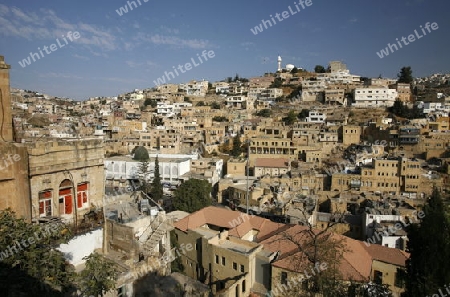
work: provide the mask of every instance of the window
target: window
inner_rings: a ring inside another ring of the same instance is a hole
[[[226,262],[225,257],[222,257],[222,265],[225,266],[226,264]]]
[[[245,292],[246,290],[246,283],[245,278],[242,282],[242,292]]]
[[[244,265],[241,264],[240,266],[240,270],[243,274],[244,270]]]
[[[72,188],[67,188],[65,189],[60,189],[59,192],[59,210],[60,214],[72,214],[73,199],[72,196]]]
[[[382,272],[375,270],[374,273],[374,283],[381,285],[382,284],[383,274]]]
[[[48,190],[39,193],[39,214],[41,217],[44,216],[51,216],[52,214],[52,204],[51,206],[52,198],[52,190]]]
[[[237,270],[237,263],[235,262],[233,262],[233,269],[236,270]]]
[[[287,279],[288,275],[287,277],[287,272],[281,272],[281,277],[280,281],[282,285],[286,285],[287,283]]]
[[[87,206],[88,206],[88,183],[82,183],[77,185],[77,208],[83,208]]]
[[[219,264],[219,256],[217,255],[215,255],[215,263],[218,264]]]

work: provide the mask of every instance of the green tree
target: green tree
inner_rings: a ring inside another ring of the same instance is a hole
[[[85,263],[85,268],[79,275],[79,282],[80,290],[83,296],[104,296],[105,293],[115,288],[115,284],[117,277],[118,273],[116,271],[114,263],[108,260],[99,254],[93,253],[87,256],[82,259],[87,261]]]
[[[142,146],[139,146],[134,148],[134,154],[133,159],[139,161],[147,161],[149,160],[149,156],[148,152],[146,148]]]
[[[147,160],[143,160],[139,162],[138,167],[138,173],[140,184],[139,190],[143,191],[144,193],[148,194],[151,189],[151,187],[147,180],[148,179],[149,169],[148,171],[149,166],[149,162]]]
[[[287,116],[282,119],[285,124],[290,126],[290,125],[294,124],[297,119],[297,116],[294,110],[290,110]]]
[[[200,101],[195,105],[198,106],[205,106],[205,102],[204,101]]]
[[[149,164],[149,156],[148,152],[146,148],[142,146],[138,146],[140,147],[135,147],[134,151],[134,155],[133,159],[139,161],[138,168],[138,173],[140,184],[139,190],[140,190],[147,194],[150,190],[150,186],[147,180],[149,172],[148,168]]]
[[[325,67],[321,65],[316,65],[314,68],[314,72],[317,73],[325,73],[326,71]]]
[[[389,108],[390,113],[391,112],[397,116],[401,117],[405,117],[406,116],[408,112],[408,108],[404,105],[402,101],[398,99],[396,99],[392,107]]]
[[[309,110],[307,109],[302,109],[300,113],[299,113],[297,117],[300,119],[304,119],[308,117],[309,115]]]
[[[233,157],[237,157],[241,155],[242,149],[241,150],[242,143],[240,139],[240,134],[238,133],[233,139],[233,145],[232,149],[230,153]]]
[[[398,82],[401,83],[406,83],[411,84],[413,81],[412,70],[410,66],[406,67],[402,67],[399,74],[398,75]]]
[[[211,197],[212,186],[208,181],[204,180],[194,179],[190,179],[182,184],[177,189],[174,194],[173,204],[176,210],[185,211],[191,213],[199,210],[205,207],[210,206],[212,202]]]
[[[292,74],[298,73],[299,71],[297,67],[294,67],[291,71]]]
[[[441,193],[435,188],[422,213],[418,216],[421,220],[419,224],[411,224],[407,229],[408,240],[407,250],[410,254],[410,258],[407,261],[406,291],[404,295],[408,297],[425,296],[437,294],[439,289],[443,289],[445,285],[450,284],[450,263],[448,260],[450,257],[450,224],[449,219],[444,210],[444,205],[441,197]]]
[[[211,108],[214,109],[220,109],[221,107],[219,103],[218,102],[214,102],[211,104]]]
[[[282,79],[279,77],[275,78],[275,79],[270,86],[270,88],[280,88],[282,85]]]
[[[150,196],[156,201],[163,199],[163,186],[162,186],[160,174],[159,169],[159,162],[158,157],[156,157],[155,162],[154,176],[153,180],[151,184]]]
[[[10,209],[0,210],[0,290],[2,296],[62,296],[66,293],[74,290],[73,281],[75,276],[74,269],[65,259],[62,253],[55,248],[61,243],[67,243],[72,236],[71,232],[67,226],[61,223],[41,224],[40,225],[27,223],[24,219],[16,217],[16,214]]]
[[[259,111],[255,114],[258,116],[263,117],[267,117],[265,118],[271,117],[271,110],[269,109],[263,109]]]
[[[212,119],[212,121],[217,122],[226,122],[228,121],[227,117],[223,116],[214,116]]]

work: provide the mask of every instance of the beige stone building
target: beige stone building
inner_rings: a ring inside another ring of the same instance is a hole
[[[82,223],[85,214],[93,210],[99,210],[103,206],[104,184],[104,168],[103,164],[104,150],[102,142],[98,140],[77,140],[73,141],[61,141],[39,142],[27,144],[29,156],[29,180],[30,186],[32,218],[37,219],[41,217],[59,217],[67,222],[78,226]]]
[[[290,171],[290,162],[288,159],[280,158],[258,158],[255,160],[254,173],[254,177],[259,177],[265,175],[274,176],[278,176],[286,174]]]
[[[195,245],[191,252],[181,256],[186,275],[209,285],[215,296],[247,296],[251,293],[261,295],[283,291],[288,288],[288,282],[292,285],[292,278],[301,275],[307,268],[310,272],[315,263],[308,262],[297,245],[307,244],[308,236],[301,232],[307,227],[296,225],[287,225],[273,222],[263,218],[221,208],[207,207],[184,218],[174,224],[176,237],[179,245]],[[332,259],[323,258],[319,250],[319,263],[325,272],[334,268],[339,271],[339,281],[348,284],[352,282],[361,284],[374,281],[386,284],[396,293],[403,292],[403,285],[399,280],[400,273],[405,267],[405,262],[409,255],[400,250],[380,246],[372,247],[367,247],[363,242],[351,239],[341,235],[332,234],[332,238],[338,239],[345,246],[343,257],[334,258],[332,263],[327,263]],[[334,277],[331,272],[329,276]],[[295,243],[289,239],[294,239]]]
[[[403,192],[412,193],[428,193],[430,190],[422,186],[423,182],[426,179],[423,175],[419,160],[397,157],[393,158],[379,158],[373,159],[372,164],[368,166],[362,166],[360,175],[356,173],[351,174],[345,173],[338,173],[336,169],[332,177],[331,191],[344,191],[354,189],[373,192],[399,194]]]

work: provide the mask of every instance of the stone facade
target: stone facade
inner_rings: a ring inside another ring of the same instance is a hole
[[[104,168],[103,164],[104,150],[102,142],[98,140],[83,140],[81,141],[37,142],[28,146],[29,158],[29,170],[32,217],[37,218],[44,216],[55,216],[63,218],[65,221],[77,223],[88,212],[93,208],[103,207],[104,183]]]

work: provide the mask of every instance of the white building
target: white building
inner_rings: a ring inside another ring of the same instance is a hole
[[[397,91],[395,89],[381,88],[356,88],[354,91],[354,103],[351,105],[355,107],[367,108],[374,107],[372,108],[381,107],[392,107],[398,95]]]
[[[317,80],[320,81],[324,81],[328,83],[329,84],[356,84],[360,83],[360,76],[350,74],[349,70],[337,70],[339,71],[328,73],[321,73],[317,74]]]
[[[423,103],[423,113],[427,114],[433,112],[441,111],[446,112],[450,112],[450,106],[448,105],[444,105],[443,103],[439,102],[425,102],[427,103]]]
[[[138,180],[140,176],[140,166],[141,162],[133,160],[131,156],[116,156],[105,159],[104,164],[106,171],[106,179],[111,180]],[[175,184],[179,181],[179,177],[190,171],[190,158],[164,158],[158,157],[159,165],[159,172],[162,181],[170,182]],[[154,165],[155,159],[151,157],[149,161],[147,179],[150,180],[154,178]]]
[[[187,102],[176,102],[172,104],[172,103],[168,101],[163,101],[165,102],[157,102],[157,114],[160,115],[167,117],[173,117],[180,113],[183,108],[188,107],[192,107],[192,104]]]
[[[208,81],[203,80],[203,81],[196,82],[198,81],[193,81],[189,83],[185,84],[180,84],[178,88],[184,91],[185,91],[186,95],[189,96],[201,97],[205,97],[208,91]]]
[[[312,110],[308,112],[310,113],[306,119],[307,122],[314,123],[324,123],[326,120],[326,114],[324,113]]]
[[[400,215],[387,215],[367,213],[363,217],[363,234],[365,238],[367,243],[373,244],[377,244],[391,248],[404,249],[406,248],[406,243],[407,239],[406,232],[403,227],[407,225],[406,224],[404,217]]]
[[[232,107],[241,109],[245,109],[247,104],[248,97],[238,95],[240,96],[228,96],[226,99],[226,106],[231,108]]]

